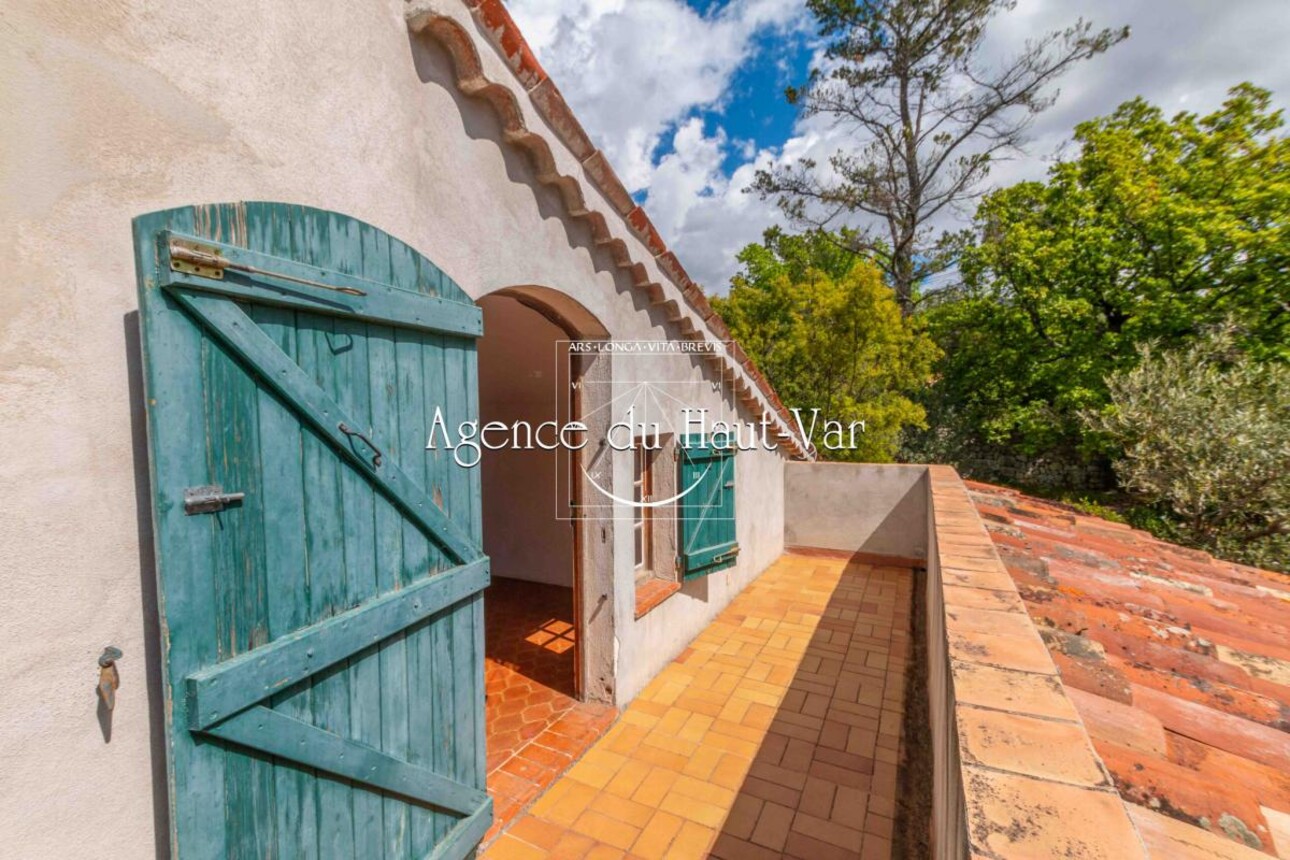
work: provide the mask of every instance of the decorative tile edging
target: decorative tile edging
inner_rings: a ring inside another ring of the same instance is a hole
[[[929,466],[928,681],[934,750],[933,837],[937,857],[1008,858],[1067,857],[1131,860],[1148,857],[1143,842],[1062,685],[1055,666],[957,473],[948,466]]]
[[[530,155],[539,183],[556,187],[570,216],[588,221],[596,245],[607,248],[617,266],[630,272],[634,287],[645,293],[652,305],[660,306],[683,338],[703,342],[711,339],[719,348],[711,358],[721,376],[732,380],[736,396],[757,416],[771,415],[777,441],[800,459],[814,459],[815,451],[794,432],[795,422],[775,391],[738,344],[731,342],[731,333],[674,254],[666,246],[644,209],[635,203],[601,151],[597,149],[538,60],[500,0],[407,0],[406,17],[411,33],[428,33],[450,53],[458,88],[463,94],[487,101],[499,117],[504,139]],[[475,40],[480,33],[487,38],[512,76],[513,85],[488,77]],[[560,170],[555,148],[548,140],[579,164],[583,178]],[[582,186],[584,178],[611,213],[599,212]],[[529,123],[517,91],[526,96],[540,123]],[[632,255],[630,243],[617,236],[611,225],[620,225],[643,254]],[[476,25],[468,28],[458,17],[464,11]],[[651,278],[650,267],[663,277]],[[680,293],[674,299],[667,285]]]

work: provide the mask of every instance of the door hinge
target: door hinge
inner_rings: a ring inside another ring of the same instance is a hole
[[[353,287],[335,285],[284,273],[264,270],[251,265],[232,261],[219,252],[218,248],[189,240],[176,238],[169,241],[170,269],[211,279],[223,279],[225,270],[229,269],[249,274],[265,276],[355,296],[367,296],[366,291]]]
[[[189,516],[199,514],[219,512],[232,505],[240,506],[246,495],[242,492],[224,493],[220,485],[207,485],[203,486],[186,488],[184,492],[184,506],[185,514]]]
[[[224,279],[224,271],[229,265],[229,260],[220,254],[215,247],[184,240],[172,239],[169,244],[170,266],[171,270],[213,279]]]

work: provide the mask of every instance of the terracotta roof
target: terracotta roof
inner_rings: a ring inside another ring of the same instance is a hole
[[[528,153],[540,183],[557,187],[570,217],[587,221],[596,245],[607,248],[618,267],[625,270],[650,303],[664,308],[681,337],[732,345],[713,357],[720,374],[731,379],[737,396],[755,415],[767,414],[779,422],[778,441],[800,457],[811,459],[815,455],[807,440],[798,437],[794,419],[749,356],[734,342],[730,331],[659,234],[644,209],[634,201],[602,152],[596,148],[551,78],[547,74],[501,0],[408,0],[406,13],[410,30],[429,34],[451,54],[458,88],[466,95],[485,100],[499,116],[505,140]],[[487,75],[475,40],[488,42],[510,71],[502,80]],[[564,150],[581,169],[574,173],[561,171],[554,149]],[[635,241],[630,244],[615,234],[622,230]],[[525,110],[535,111],[537,122],[529,122]]]
[[[973,500],[1058,669],[1066,689],[1112,777],[1154,858],[1290,856],[1290,577],[1213,559],[1207,554],[1162,542],[1142,532],[998,487],[968,483]]]
[[[933,824],[939,854],[986,860],[1059,857],[1086,860],[1148,860],[1150,855],[1059,678],[1057,668],[961,479],[950,466],[928,467],[931,530],[928,563],[928,696],[933,760]]]

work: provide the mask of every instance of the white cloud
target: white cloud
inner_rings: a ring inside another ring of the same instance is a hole
[[[702,121],[696,118],[687,121],[676,132],[672,150],[661,158],[654,172],[649,195],[648,207],[653,220],[695,279],[709,289],[718,288],[723,292],[733,266],[735,254],[748,242],[756,239],[776,217],[773,206],[741,191],[753,178],[754,164],[746,164],[729,177],[721,170],[728,143],[722,130],[711,136],[705,135]],[[760,156],[763,165],[771,159],[768,153]]]
[[[732,75],[755,51],[755,36],[768,28],[793,29],[806,24],[803,0],[732,0],[717,14],[702,17],[679,0],[512,0],[509,8],[586,127],[633,191],[647,191],[650,215],[695,279],[711,291],[724,292],[736,265],[734,254],[778,219],[772,203],[744,193],[757,168],[811,156],[823,162],[845,139],[845,132],[818,118],[796,124],[780,147],[753,152],[745,141],[731,140],[719,126],[711,135],[693,116],[696,110],[718,110],[728,97]],[[1140,94],[1170,113],[1180,110],[1207,111],[1218,105],[1228,87],[1246,79],[1273,90],[1283,105],[1290,94],[1290,56],[1282,47],[1290,36],[1290,17],[1284,0],[1248,0],[1226,4],[1208,0],[1021,0],[1015,9],[992,22],[985,55],[1002,57],[1018,49],[1027,39],[1083,17],[1100,26],[1131,25],[1134,36],[1107,54],[1083,64],[1061,81],[1061,99],[1035,123],[1026,155],[998,165],[990,179],[993,185],[1040,177],[1077,122],[1107,113],[1123,101]],[[721,168],[728,151],[736,151],[745,162],[728,177]],[[672,130],[677,131],[668,152],[655,153],[661,140]]]
[[[734,72],[750,54],[754,37],[770,28],[790,28],[807,21],[801,0],[736,0],[712,15],[702,16],[679,0],[514,0],[508,6],[542,62],[631,191],[649,189],[654,168],[653,155],[663,137],[697,109],[711,109],[722,104]]]
[[[1022,0],[1015,11],[993,22],[985,50],[1000,57],[1013,52],[1034,34],[1063,27],[1082,17],[1100,27],[1131,26],[1131,37],[1104,55],[1077,67],[1059,83],[1060,97],[1053,107],[1039,116],[1032,129],[1026,155],[999,166],[991,180],[1000,185],[1043,176],[1053,156],[1068,142],[1075,124],[1108,113],[1123,102],[1140,95],[1170,115],[1185,110],[1204,113],[1218,107],[1230,86],[1248,80],[1272,90],[1282,105],[1290,98],[1290,59],[1283,47],[1290,34],[1290,10],[1283,0],[1244,0],[1238,3],[1222,3],[1215,0],[1170,0],[1166,4],[1149,0]]]

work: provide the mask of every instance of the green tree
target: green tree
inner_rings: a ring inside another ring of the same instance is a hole
[[[1286,570],[1290,541],[1290,364],[1258,361],[1238,347],[1234,329],[1225,325],[1181,350],[1159,353],[1144,345],[1139,366],[1113,374],[1108,380],[1110,406],[1082,416],[1091,431],[1108,436],[1123,453],[1114,465],[1121,485],[1150,504],[1164,507],[1175,520],[1182,537],[1224,556]]]
[[[800,409],[804,423],[809,429],[811,410],[819,409],[815,443],[825,458],[888,463],[895,455],[903,427],[922,425],[925,411],[910,396],[927,384],[936,348],[914,320],[904,318],[879,270],[842,249],[838,236],[818,233],[795,237],[770,229],[763,244],[748,245],[739,255],[743,270],[733,278],[729,296],[712,300],[735,336],[788,405]],[[827,418],[844,424],[864,421],[865,432],[857,434],[855,450],[827,451],[820,445],[823,423]]]
[[[759,172],[751,190],[775,199],[796,226],[824,227],[836,219],[870,221],[874,226],[845,236],[851,249],[874,260],[882,269],[905,313],[914,308],[916,284],[952,262],[957,236],[933,230],[933,222],[954,207],[976,198],[994,156],[1020,148],[1030,120],[1054,101],[1053,83],[1076,63],[1099,54],[1128,36],[1128,28],[1096,31],[1082,19],[1066,29],[1040,35],[1015,56],[993,67],[981,62],[979,53],[989,20],[1014,8],[1016,0],[807,0],[827,43],[823,68],[813,69],[806,86],[787,90],[789,102],[801,105],[804,116],[825,115],[852,134],[850,145],[831,156],[827,172],[809,158],[780,169]]]
[[[1138,364],[1138,346],[1154,340],[1167,349],[1187,344],[1207,328],[1230,317],[1243,329],[1242,345],[1258,360],[1290,360],[1290,140],[1280,134],[1282,115],[1270,107],[1270,93],[1247,84],[1234,88],[1221,109],[1204,116],[1181,112],[1171,120],[1140,99],[1125,103],[1110,116],[1081,124],[1075,131],[1076,156],[1053,166],[1045,182],[1026,182],[992,193],[975,215],[978,240],[962,257],[963,291],[943,298],[927,314],[928,327],[943,351],[938,383],[927,399],[933,425],[954,426],[962,439],[1008,446],[1033,454],[1091,449],[1078,413],[1108,403],[1107,376]]]

